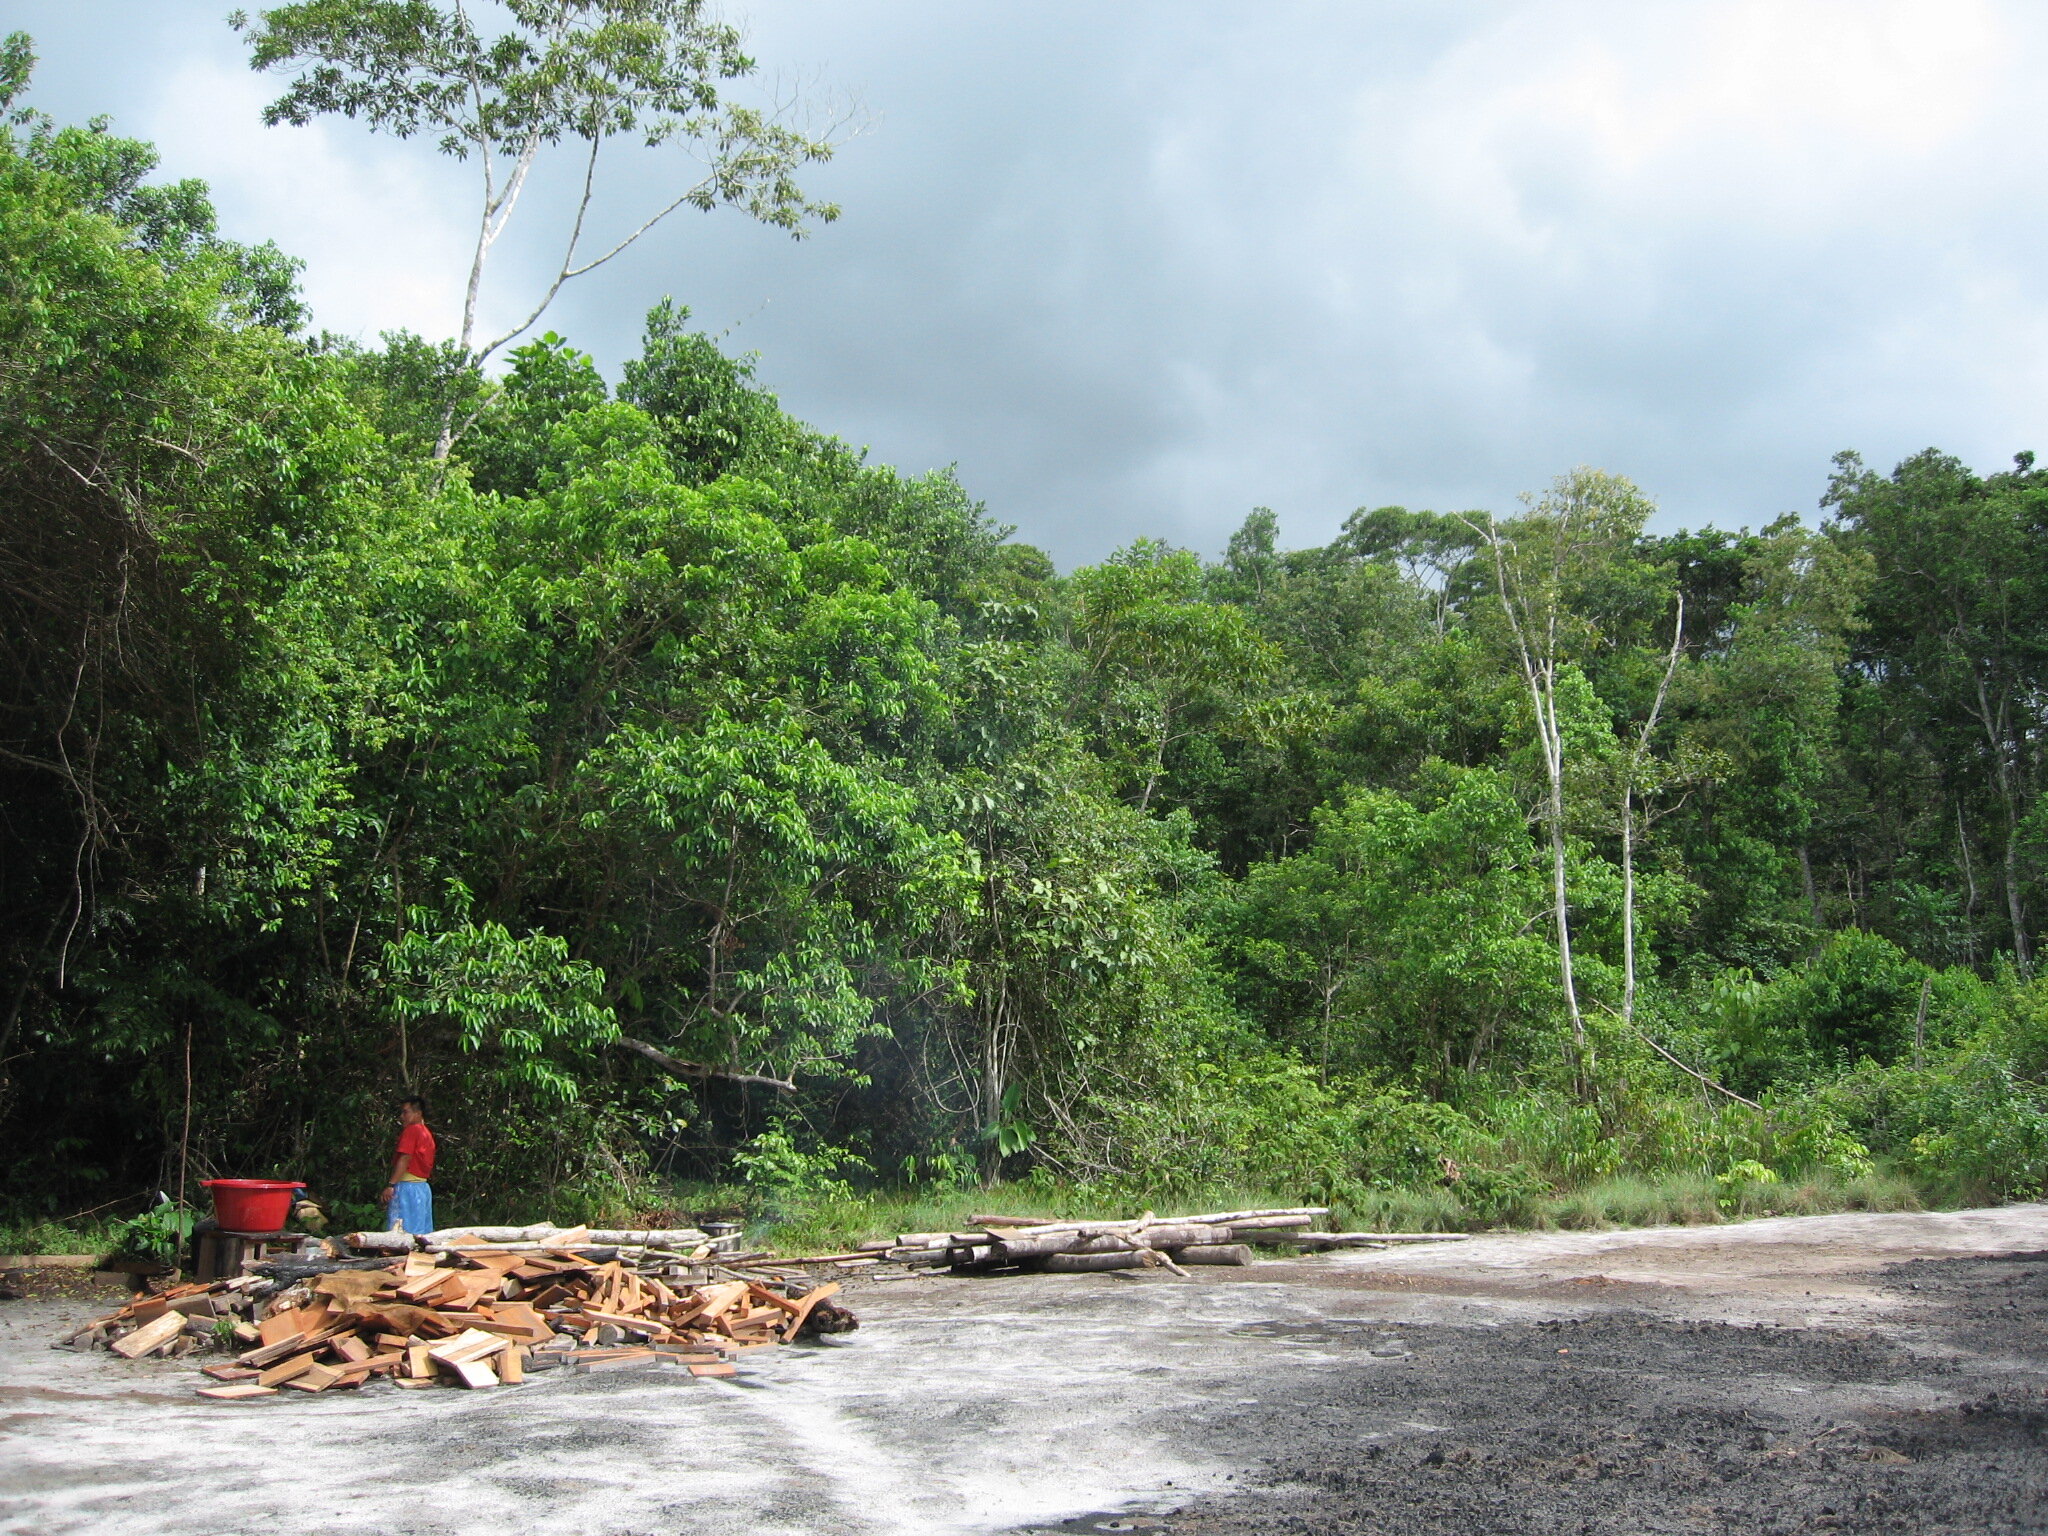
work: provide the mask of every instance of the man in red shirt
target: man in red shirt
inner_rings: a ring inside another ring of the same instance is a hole
[[[389,1183],[378,1198],[387,1208],[388,1229],[420,1234],[434,1231],[431,1178],[436,1156],[436,1140],[425,1122],[424,1099],[410,1096],[401,1101],[399,1112],[401,1126]]]

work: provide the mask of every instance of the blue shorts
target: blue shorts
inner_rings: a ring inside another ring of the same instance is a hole
[[[429,1183],[422,1181],[406,1181],[396,1184],[393,1198],[387,1209],[388,1230],[400,1230],[416,1235],[434,1231],[432,1188]]]

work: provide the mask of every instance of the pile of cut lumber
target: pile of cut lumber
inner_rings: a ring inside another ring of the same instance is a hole
[[[233,1359],[202,1368],[215,1382],[200,1395],[227,1401],[270,1396],[283,1387],[314,1393],[384,1380],[410,1389],[445,1384],[475,1389],[523,1382],[531,1371],[553,1368],[587,1371],[670,1364],[697,1376],[733,1375],[732,1357],[744,1350],[857,1327],[854,1316],[831,1301],[838,1284],[802,1288],[742,1278],[676,1287],[620,1258],[618,1245],[577,1247],[524,1239],[508,1244],[460,1241],[476,1234],[454,1234],[434,1252],[415,1251],[394,1259],[290,1259],[258,1264],[246,1275],[138,1298],[59,1343],[104,1346],[128,1358],[189,1353],[210,1346],[233,1351]]]
[[[956,1274],[1020,1272],[1070,1273],[1156,1267],[1184,1275],[1187,1265],[1245,1265],[1253,1262],[1253,1247],[1289,1245],[1314,1249],[1378,1246],[1396,1242],[1457,1240],[1465,1234],[1320,1233],[1309,1230],[1328,1208],[1302,1207],[1159,1217],[1150,1212],[1125,1221],[1066,1221],[990,1216],[969,1218],[983,1224],[981,1231],[910,1233],[866,1243],[852,1252],[818,1256],[796,1262],[846,1267],[887,1262],[918,1268],[945,1268]]]

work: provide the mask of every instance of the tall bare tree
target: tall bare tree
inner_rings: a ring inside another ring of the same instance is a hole
[[[476,166],[480,198],[457,347],[459,363],[475,367],[532,328],[567,283],[606,264],[679,209],[730,206],[798,238],[839,214],[836,205],[808,198],[794,178],[801,165],[830,159],[843,122],[819,130],[796,124],[796,102],[766,110],[727,99],[725,85],[757,72],[739,29],[708,14],[701,0],[455,0],[303,0],[228,19],[250,40],[252,68],[297,72],[286,92],[265,109],[265,122],[305,124],[324,114],[340,114],[401,138],[432,133],[441,152]],[[580,192],[551,277],[520,323],[484,341],[478,338],[479,301],[486,265],[544,154],[569,149],[578,161]],[[672,178],[651,211],[619,235],[590,245],[588,225],[601,153],[614,141],[630,135],[652,150],[672,145],[690,152],[691,169]],[[460,429],[453,399],[444,409],[434,457],[446,458]]]
[[[1523,515],[1506,522],[1481,515],[1465,518],[1490,556],[1496,598],[1528,697],[1545,782],[1540,817],[1550,852],[1552,917],[1562,993],[1571,1032],[1575,1075],[1580,1096],[1590,1097],[1593,1057],[1578,991],[1572,944],[1568,874],[1567,729],[1560,712],[1560,681],[1595,635],[1587,595],[1632,549],[1653,507],[1630,480],[1604,471],[1582,467],[1558,478],[1542,498],[1526,497]]]

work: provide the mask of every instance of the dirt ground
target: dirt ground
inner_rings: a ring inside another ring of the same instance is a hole
[[[869,1533],[1159,1530],[1220,1536],[1266,1533],[2026,1532],[2048,1527],[2048,1205],[1975,1212],[1837,1216],[1606,1234],[1531,1234],[1169,1276],[1123,1274],[874,1283],[854,1289],[862,1330],[815,1346],[754,1353],[737,1383],[627,1372],[476,1393],[376,1390],[225,1405],[196,1400],[191,1362],[126,1362],[47,1348],[62,1324],[95,1308],[80,1298],[0,1301],[0,1531],[444,1536],[545,1527],[552,1536],[865,1536]]]

